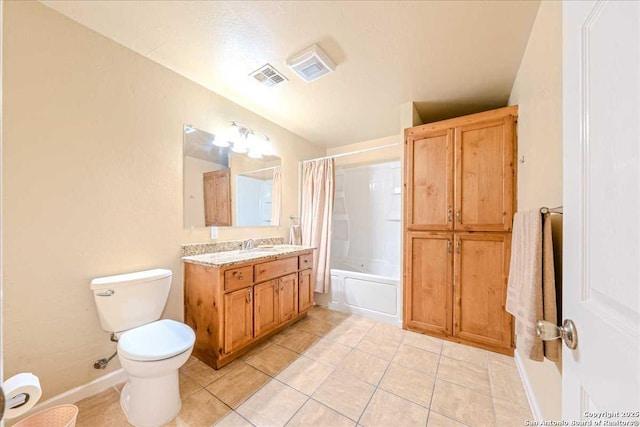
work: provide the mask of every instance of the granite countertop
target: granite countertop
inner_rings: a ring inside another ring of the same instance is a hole
[[[281,257],[298,255],[314,249],[313,247],[293,245],[263,245],[254,249],[246,250],[235,250],[220,252],[202,254],[182,257],[182,261],[191,263],[216,267],[226,267],[257,260],[264,261]]]

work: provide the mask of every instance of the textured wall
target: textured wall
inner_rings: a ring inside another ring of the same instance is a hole
[[[554,207],[562,205],[562,8],[561,2],[546,1],[541,3],[533,29],[509,99],[509,105],[519,104],[518,135],[518,158],[524,157],[524,163],[518,163],[518,210],[536,209],[542,206]],[[539,362],[528,360],[524,354],[520,353],[526,373],[532,387],[542,415],[546,419],[561,419],[561,367],[549,361]],[[554,220],[554,238],[556,245],[556,256],[561,255],[561,218],[556,216]],[[561,267],[561,259],[557,258],[556,265]]]
[[[114,346],[100,327],[89,283],[94,277],[157,267],[170,268],[175,276],[165,317],[182,319],[182,270],[179,244],[209,240],[208,229],[183,230],[182,205],[182,129],[185,122],[212,133],[223,123],[236,119],[269,135],[283,161],[283,217],[297,213],[298,160],[324,155],[325,150],[118,44],[36,2],[4,2],[4,63],[3,184],[4,364],[6,377],[22,371],[32,371],[41,378],[45,399],[95,379],[106,372],[92,369],[93,361],[112,353]],[[220,229],[220,239],[289,235],[286,220],[281,227]],[[107,372],[119,366],[114,360]]]

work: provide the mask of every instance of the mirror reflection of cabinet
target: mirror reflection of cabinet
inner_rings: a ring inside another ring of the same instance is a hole
[[[184,228],[219,226],[236,226],[247,227],[280,225],[282,193],[281,180],[281,159],[274,155],[262,155],[257,158],[235,151],[230,147],[223,147],[214,144],[215,136],[209,133],[186,125],[184,130],[183,173],[183,200]]]
[[[205,226],[231,226],[231,201],[230,178],[230,168],[226,168],[220,170],[203,173],[204,206],[205,212]]]

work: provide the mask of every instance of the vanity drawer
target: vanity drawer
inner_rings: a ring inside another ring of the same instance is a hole
[[[271,279],[289,274],[298,270],[298,257],[291,257],[255,265],[255,278],[257,282]]]
[[[313,262],[313,258],[312,253],[308,253],[310,254],[306,254],[299,256],[299,269],[302,270],[310,268],[312,268]]]
[[[254,282],[253,277],[253,266],[247,266],[230,270],[229,270],[224,273],[225,279],[225,283],[224,287],[225,291],[230,291],[242,288],[250,285]]]

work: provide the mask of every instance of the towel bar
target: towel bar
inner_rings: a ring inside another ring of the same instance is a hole
[[[559,207],[552,208],[544,207],[540,208],[540,213],[543,214],[550,213],[563,214],[563,206],[559,206]]]

